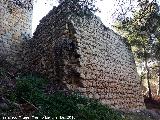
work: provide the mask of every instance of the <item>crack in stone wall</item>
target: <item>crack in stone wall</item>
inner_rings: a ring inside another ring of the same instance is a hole
[[[23,52],[24,68],[29,71],[36,72],[40,73],[48,77],[49,79],[57,81],[62,81],[71,90],[77,91],[84,95],[88,97],[97,99],[103,103],[108,105],[114,108],[124,110],[136,110],[144,108],[144,104],[143,97],[141,93],[140,81],[137,73],[135,64],[133,56],[130,47],[125,40],[125,39],[120,36],[108,28],[104,26],[99,18],[93,15],[81,17],[71,12],[69,7],[62,3],[58,7],[54,7],[40,22],[36,30],[32,39],[23,44]]]

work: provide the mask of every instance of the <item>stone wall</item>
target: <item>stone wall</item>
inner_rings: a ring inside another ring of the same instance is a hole
[[[143,99],[141,91],[140,82],[137,72],[133,56],[130,48],[125,39],[118,35],[114,32],[103,25],[99,18],[95,16],[90,19],[83,19],[79,18],[75,20],[72,23],[75,29],[76,33],[75,35],[78,42],[78,48],[77,52],[81,55],[80,60],[80,71],[81,83],[84,87],[75,86],[71,85],[73,89],[78,89],[82,93],[91,98],[95,98],[99,100],[104,104],[108,104],[113,107],[124,110],[132,110],[139,109],[143,108]],[[81,21],[80,23],[77,21]]]
[[[18,52],[20,48],[20,43],[24,40],[28,39],[31,36],[32,32],[31,34],[32,8],[33,0],[20,0],[18,0],[22,2],[16,2],[15,0],[0,0],[0,56],[5,58],[6,59],[10,62],[14,64],[17,59],[15,56]],[[23,1],[25,2],[24,4]]]
[[[103,25],[100,19],[93,15],[81,17],[73,12],[70,7],[63,3],[62,4],[50,11],[48,15],[41,20],[39,25],[36,30],[32,39],[24,44],[24,52],[23,50],[25,67],[30,71],[34,71],[42,74],[46,76],[51,80],[62,81],[71,90],[78,91],[83,95],[88,97],[97,99],[103,103],[108,105],[114,108],[124,110],[135,110],[144,108],[143,98],[141,92],[140,81],[137,73],[136,68],[131,50],[125,39],[120,36],[108,28]]]

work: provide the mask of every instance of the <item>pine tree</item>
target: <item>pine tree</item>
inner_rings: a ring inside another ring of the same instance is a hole
[[[151,59],[155,58],[156,60],[160,60],[160,59],[157,59],[157,55],[159,55],[160,53],[159,47],[160,39],[159,32],[160,34],[160,20],[159,7],[156,1],[149,2],[149,0],[139,0],[138,9],[138,10],[133,13],[133,17],[126,17],[126,19],[121,20],[117,21],[116,25],[114,27],[124,35],[128,40],[132,47],[132,49],[136,59],[145,62],[146,76],[148,84],[149,94],[149,98],[152,98],[150,83],[150,70],[148,65],[148,61]]]

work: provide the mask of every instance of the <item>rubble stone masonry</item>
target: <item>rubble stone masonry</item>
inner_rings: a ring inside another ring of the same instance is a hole
[[[23,40],[27,40],[31,35],[32,12],[32,8],[33,0],[11,0],[0,0],[0,58],[5,57],[9,62],[14,64],[18,59],[18,58],[14,56],[17,54],[20,48],[20,44],[22,41]]]
[[[40,22],[33,36],[33,38],[24,44],[23,59],[25,64],[25,68],[31,71],[35,71],[44,75],[48,77],[49,79],[62,81],[71,90],[77,91],[81,93],[81,94],[90,98],[94,98],[114,108],[124,110],[138,110],[144,108],[144,104],[143,97],[141,93],[140,81],[137,73],[135,64],[133,56],[129,46],[125,40],[125,39],[120,36],[108,28],[104,26],[100,19],[94,15],[81,17],[73,12],[70,7],[62,3],[62,4],[57,7],[54,7]]]

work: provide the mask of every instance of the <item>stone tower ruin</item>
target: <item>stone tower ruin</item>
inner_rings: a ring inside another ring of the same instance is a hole
[[[18,59],[16,56],[20,48],[20,43],[23,41],[28,39],[31,35],[31,31],[32,15],[33,4],[33,0],[0,0],[0,55],[1,59],[5,59],[9,62],[13,64],[15,64],[15,60],[16,62]]]
[[[35,71],[43,75],[47,76],[50,80],[54,80],[63,82],[69,90],[78,91],[82,95],[99,100],[99,101],[112,107],[117,109],[126,110],[138,110],[144,108],[144,104],[143,97],[141,93],[140,81],[137,73],[135,64],[133,56],[130,47],[124,38],[123,38],[110,29],[104,26],[100,19],[96,15],[87,16],[85,15],[82,17],[73,12],[73,8],[71,8],[68,4],[62,3],[58,7],[54,7],[40,22],[34,34],[32,39],[28,41],[25,45],[26,48],[24,49],[23,54],[25,66],[29,71]],[[78,11],[80,14],[81,10]]]

